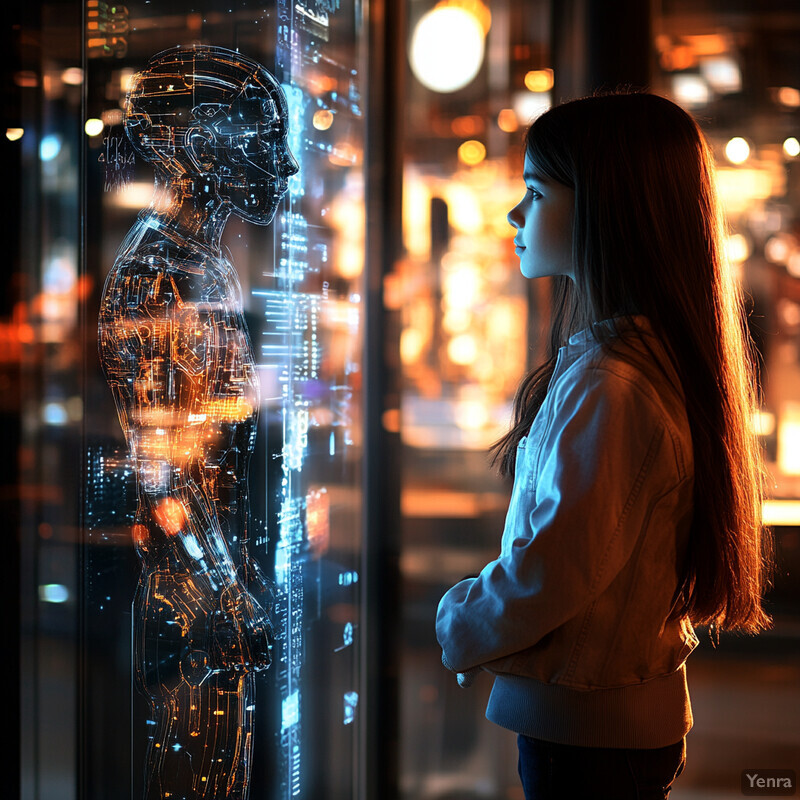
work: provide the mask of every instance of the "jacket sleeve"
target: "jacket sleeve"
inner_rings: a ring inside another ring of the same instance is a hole
[[[443,649],[444,662],[459,673],[532,647],[545,635],[576,615],[604,591],[629,559],[654,504],[667,488],[664,467],[665,425],[653,404],[630,380],[606,369],[596,368],[584,373],[578,382],[561,379],[554,384],[551,418],[534,422],[545,426],[538,455],[539,469],[535,488],[526,479],[513,490],[521,492],[507,519],[502,556],[485,566],[476,579],[463,580],[451,588],[440,601],[436,623],[437,637]]]

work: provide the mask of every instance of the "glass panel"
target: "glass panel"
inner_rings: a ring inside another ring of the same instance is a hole
[[[41,19],[24,19],[24,28],[41,46],[16,73],[25,100],[20,148],[28,174],[23,200],[25,299],[8,315],[8,337],[20,349],[30,401],[23,410],[22,481],[32,489],[23,513],[23,772],[25,797],[350,797],[358,793],[361,708],[362,392],[366,50],[366,11],[357,0],[207,4],[133,2],[125,7],[90,1],[42,6]]]

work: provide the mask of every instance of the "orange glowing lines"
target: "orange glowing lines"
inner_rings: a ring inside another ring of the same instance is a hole
[[[131,532],[135,546],[140,547],[146,543],[148,536],[148,530],[144,525],[138,524],[133,524]]]
[[[134,607],[134,666],[139,689],[147,696],[154,727],[147,756],[145,796],[247,797],[253,722],[254,685],[250,674],[270,666],[273,635],[267,609],[272,596],[248,548],[247,471],[254,444],[260,400],[255,358],[244,317],[240,284],[220,240],[229,213],[263,226],[270,222],[297,166],[288,149],[286,130],[287,106],[280,85],[263,67],[232,51],[201,45],[164,51],[133,77],[125,107],[124,128],[139,156],[153,165],[159,177],[157,198],[141,215],[120,248],[104,288],[99,317],[99,354],[136,472],[139,506],[132,536],[143,566]]]
[[[241,397],[210,400],[200,404],[200,411],[196,413],[205,416],[207,420],[212,420],[230,422],[244,421],[252,416],[255,410],[251,402]]]
[[[167,497],[159,504],[154,509],[153,514],[160,527],[169,534],[174,536],[181,532],[186,522],[186,513],[182,504],[173,498]]]

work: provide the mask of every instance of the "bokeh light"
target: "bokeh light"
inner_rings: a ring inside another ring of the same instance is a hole
[[[329,129],[333,123],[334,119],[332,112],[326,109],[319,109],[314,114],[312,120],[313,127],[319,130],[323,131]]]
[[[425,87],[440,93],[454,92],[469,84],[476,76],[483,62],[485,48],[483,27],[475,15],[461,7],[436,7],[424,15],[417,24],[412,36],[410,50],[410,62],[414,75]]]
[[[64,70],[61,75],[62,82],[69,85],[79,85],[83,83],[84,78],[84,74],[82,69],[78,67],[71,67]]]
[[[742,164],[750,157],[750,147],[747,141],[742,137],[734,137],[727,142],[725,149],[725,156],[732,164]]]
[[[510,108],[504,108],[498,113],[497,122],[499,128],[505,132],[512,133],[519,129],[519,123],[515,111]]]
[[[553,69],[543,69],[541,70],[532,70],[526,73],[524,80],[525,87],[530,91],[535,92],[548,92],[553,88],[554,80]]]
[[[786,155],[793,158],[800,155],[800,141],[795,137],[788,137],[783,143],[783,150]]]
[[[60,136],[53,134],[44,136],[40,143],[40,158],[44,161],[50,161],[56,158],[60,152],[62,144]]]
[[[468,166],[472,166],[477,164],[484,160],[486,156],[486,148],[479,140],[469,140],[461,144],[458,150],[458,156],[460,161]]]
[[[91,137],[97,136],[101,134],[104,128],[104,124],[102,120],[98,118],[88,118],[85,123],[84,129],[87,135]]]

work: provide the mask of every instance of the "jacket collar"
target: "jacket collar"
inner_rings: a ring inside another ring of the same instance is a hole
[[[569,353],[577,355],[598,346],[593,334],[595,329],[602,329],[610,331],[614,328],[615,319],[618,330],[622,331],[633,326],[644,333],[652,333],[652,328],[649,319],[643,315],[634,315],[629,320],[623,317],[615,317],[603,320],[572,335],[565,346]]]

